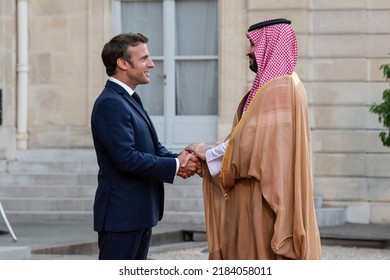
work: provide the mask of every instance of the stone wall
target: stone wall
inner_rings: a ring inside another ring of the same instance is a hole
[[[336,1],[313,1],[312,7],[311,64],[311,72],[308,76],[310,84],[311,102],[314,138],[313,147],[315,158],[315,181],[316,193],[322,195],[329,206],[348,206],[348,221],[367,223],[390,223],[390,153],[390,149],[383,147],[378,135],[381,128],[376,116],[368,111],[373,102],[381,102],[382,92],[389,85],[385,81],[379,67],[382,63],[390,63],[389,55],[390,49],[390,1],[346,1],[335,4]]]
[[[100,57],[100,53],[103,45],[112,34],[111,5],[110,1],[102,0],[89,1],[85,0],[59,1],[42,0],[38,1],[29,1],[30,74],[29,97],[29,148],[78,148],[93,147],[90,132],[90,114],[93,102],[105,83],[106,77]]]

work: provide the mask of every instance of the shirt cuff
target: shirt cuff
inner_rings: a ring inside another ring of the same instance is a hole
[[[180,164],[180,162],[178,158],[175,158],[176,162],[176,167],[175,178],[179,170]]]
[[[219,174],[221,170],[223,157],[225,152],[228,141],[225,142],[211,149],[207,150],[205,154],[206,160],[209,170],[211,176],[215,176]]]

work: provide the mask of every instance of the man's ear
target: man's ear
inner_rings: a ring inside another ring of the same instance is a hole
[[[121,69],[122,70],[127,70],[129,67],[129,63],[125,60],[122,58],[118,58],[116,62],[117,63],[117,67]]]

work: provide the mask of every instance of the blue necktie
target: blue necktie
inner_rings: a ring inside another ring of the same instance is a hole
[[[144,109],[142,102],[139,96],[135,91],[132,95],[132,96],[138,104],[139,104],[142,109]]]

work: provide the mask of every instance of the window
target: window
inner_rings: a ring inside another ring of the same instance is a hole
[[[148,112],[152,117],[160,137],[163,135],[165,142],[172,145],[192,140],[192,141],[213,142],[216,138],[218,106],[218,0],[115,0],[114,15],[116,28],[115,33],[126,32],[140,32],[149,37],[148,49],[156,67],[151,72],[151,82],[147,85],[140,85],[136,90],[140,94],[145,107]],[[204,136],[194,135],[190,131],[186,132],[182,129],[190,124],[191,129],[202,128]]]
[[[195,1],[182,0],[177,2],[176,13],[176,42],[175,49],[176,71],[176,115],[217,115],[217,37],[217,2],[209,0]]]

